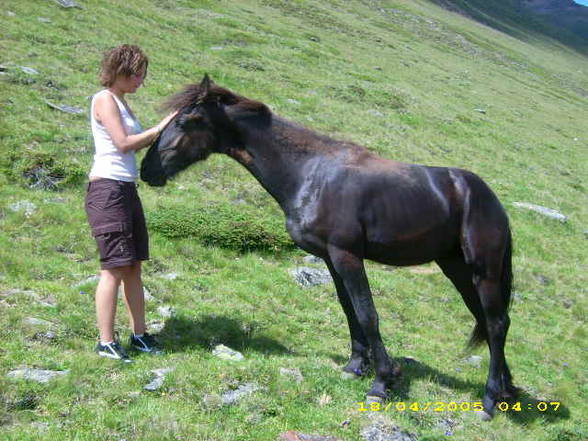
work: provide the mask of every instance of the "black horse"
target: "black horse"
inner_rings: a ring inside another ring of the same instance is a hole
[[[356,144],[334,140],[274,115],[265,104],[242,97],[216,85],[206,75],[201,83],[189,86],[170,100],[169,107],[180,111],[148,151],[141,165],[141,178],[152,186],[164,186],[167,180],[196,161],[205,159],[212,153],[224,153],[241,163],[277,201],[286,215],[286,227],[295,243],[306,251],[324,259],[335,283],[339,300],[347,317],[351,338],[351,358],[344,370],[359,376],[365,374],[372,358],[376,378],[367,396],[387,398],[387,390],[398,371],[392,364],[380,337],[378,319],[364,266],[364,259],[399,266],[415,265],[435,261],[457,289],[477,322],[469,343],[474,344],[486,341],[490,351],[490,368],[483,401],[484,416],[491,417],[497,402],[516,395],[503,349],[510,321],[508,314],[511,292],[511,235],[507,216],[497,197],[477,175],[461,169],[406,164],[381,158]]]

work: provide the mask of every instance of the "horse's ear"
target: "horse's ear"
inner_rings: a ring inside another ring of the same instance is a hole
[[[200,88],[204,95],[208,94],[208,93],[213,82],[210,78],[208,74],[206,73],[203,78],[200,84]]]

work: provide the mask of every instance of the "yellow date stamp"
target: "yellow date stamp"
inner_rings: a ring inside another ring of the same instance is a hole
[[[363,402],[357,402],[359,412],[388,412],[392,411],[397,412],[425,412],[429,411],[436,412],[458,412],[483,411],[483,405],[481,401],[469,402],[470,401],[456,402],[433,401],[421,402],[412,401],[414,402],[397,401],[397,402],[382,403],[376,402],[367,403]]]
[[[441,401],[414,402],[398,401],[386,403],[374,402],[369,403],[363,402],[357,402],[358,406],[358,411],[363,412],[432,412],[457,412],[484,411],[482,401],[464,401],[460,402],[454,401],[449,402]],[[540,412],[556,411],[561,407],[561,402],[557,401],[540,401],[532,403],[512,402],[499,402],[496,406],[499,411],[506,412],[537,411]]]

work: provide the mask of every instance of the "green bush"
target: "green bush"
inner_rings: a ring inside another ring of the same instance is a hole
[[[51,190],[59,190],[66,187],[77,186],[85,179],[87,172],[80,164],[67,157],[62,155],[58,156],[47,152],[36,152],[24,151],[17,154],[13,152],[6,157],[0,164],[0,168],[13,180],[31,188],[37,188]]]
[[[263,251],[283,251],[296,247],[285,230],[282,216],[278,219],[267,216],[264,212],[241,205],[237,206],[228,203],[202,207],[162,206],[147,214],[150,231],[155,231],[169,238],[177,238],[194,237],[199,239],[202,243],[240,251],[258,250]]]

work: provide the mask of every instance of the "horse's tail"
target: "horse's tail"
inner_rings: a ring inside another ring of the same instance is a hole
[[[502,263],[501,279],[500,286],[502,300],[506,313],[509,309],[512,301],[511,297],[513,276],[512,271],[512,238],[510,228],[508,228],[505,246]],[[468,349],[471,349],[476,347],[487,341],[487,335],[486,322],[483,310],[480,308],[475,311],[476,324],[473,330],[467,345]]]

